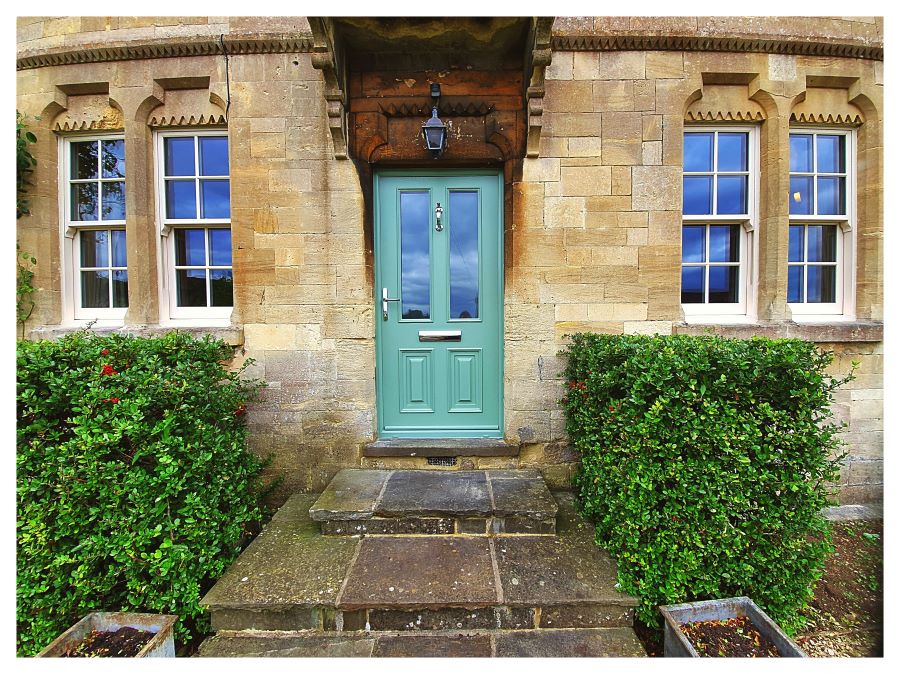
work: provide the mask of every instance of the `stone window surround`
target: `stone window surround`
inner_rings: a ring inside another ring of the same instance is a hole
[[[165,214],[164,143],[166,138],[175,137],[228,136],[227,129],[213,129],[203,129],[155,130],[153,134],[155,194],[157,231],[160,244],[157,248],[157,260],[160,313],[172,325],[223,327],[230,325],[234,307],[178,307],[175,294],[176,281],[175,263],[175,237],[171,235],[173,229],[183,227],[206,229],[214,226],[231,228],[231,219],[204,219],[199,216],[189,221],[168,219]],[[196,171],[201,170],[196,166]]]
[[[845,216],[789,215],[789,224],[838,224],[838,278],[837,301],[833,304],[807,304],[789,303],[788,307],[794,321],[811,323],[837,321],[853,321],[855,316],[856,275],[857,271],[856,248],[857,148],[856,129],[824,126],[802,126],[792,125],[789,133],[805,133],[839,135],[845,136],[845,160],[846,182],[845,200],[846,210]]]
[[[714,132],[719,131],[748,133],[748,164],[749,172],[747,202],[748,206],[747,216],[697,215],[682,215],[682,224],[741,224],[739,287],[742,300],[736,305],[696,304],[681,304],[685,319],[689,323],[713,323],[717,324],[752,323],[756,318],[759,261],[759,243],[756,234],[759,218],[760,160],[759,125],[737,125],[721,123],[717,124],[685,124],[683,133],[694,132]]]
[[[71,174],[71,143],[76,142],[111,140],[125,140],[122,132],[78,134],[60,135],[58,145],[58,159],[59,185],[63,187],[58,191],[61,232],[60,239],[62,267],[60,276],[63,317],[64,323],[75,324],[92,321],[99,325],[121,325],[128,307],[116,308],[82,309],[80,298],[81,289],[80,278],[80,232],[88,230],[113,229],[125,229],[125,220],[72,221],[71,216],[70,182]],[[124,181],[128,186],[126,174]]]

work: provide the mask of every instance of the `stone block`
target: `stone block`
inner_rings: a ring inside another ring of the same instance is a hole
[[[545,131],[550,135],[560,137],[588,137],[601,135],[601,113],[597,112],[585,113],[556,113],[544,112]]]
[[[600,55],[598,52],[583,51],[574,52],[573,69],[573,75],[575,80],[593,80],[598,78]]]
[[[553,81],[547,83],[544,104],[545,110],[564,113],[577,112],[591,112],[594,108],[592,82],[579,77],[577,73],[578,55],[576,53],[576,79],[568,81]]]
[[[684,78],[684,63],[683,52],[675,51],[660,51],[656,52],[647,52],[645,59],[645,74],[648,79],[679,78]]]
[[[598,137],[572,137],[567,139],[567,157],[578,157],[595,158],[599,160],[601,157],[601,139]]]
[[[642,116],[642,139],[645,141],[662,140],[662,115],[646,114]]]
[[[563,197],[576,196],[609,195],[611,190],[611,169],[607,166],[586,166],[582,167],[561,167],[561,189]]]
[[[281,169],[270,170],[268,176],[269,190],[273,192],[308,192],[312,190],[311,173],[310,169],[279,168]]]
[[[628,246],[638,246],[645,245],[648,240],[648,232],[647,228],[628,228],[627,233],[626,242]]]
[[[654,111],[656,108],[656,92],[657,80],[643,80],[634,82],[634,111]]]
[[[599,53],[599,79],[610,80],[622,79],[631,80],[644,79],[646,74],[646,53],[641,51],[610,51]]]
[[[592,263],[596,265],[625,266],[638,266],[638,248],[631,246],[612,246],[603,248],[595,248],[592,252]]]
[[[620,80],[597,80],[593,82],[593,109],[604,112],[611,111],[634,111],[634,81],[626,79]]]
[[[546,197],[544,211],[544,222],[546,227],[551,228],[563,227],[568,228],[585,228],[585,199],[581,197]]]
[[[560,160],[557,158],[526,158],[523,162],[523,181],[528,182],[539,182],[560,181]]]
[[[644,321],[647,317],[647,305],[639,303],[618,303],[614,304],[608,304],[590,305],[588,308],[588,321]]]
[[[632,210],[681,211],[681,168],[674,166],[635,166],[632,171]]]
[[[641,115],[637,113],[618,112],[616,113],[603,113],[602,151],[601,155],[604,165],[633,165],[641,163],[641,144],[642,126]]]
[[[554,52],[552,55],[552,61],[545,71],[545,78],[548,80],[571,80],[574,76],[574,52]]]
[[[655,335],[655,334],[666,335],[672,334],[672,329],[673,323],[670,321],[625,321],[624,326],[624,334]]]
[[[337,306],[333,307],[326,307],[324,314],[324,336],[328,338],[340,338],[365,339],[374,337],[373,311],[371,306]]]
[[[644,166],[661,165],[662,161],[662,141],[646,141],[642,143],[642,163]]]
[[[618,195],[627,196],[631,194],[631,166],[611,166],[611,195]]]

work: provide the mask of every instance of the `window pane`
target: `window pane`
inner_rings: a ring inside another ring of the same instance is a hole
[[[685,133],[684,138],[684,171],[689,172],[712,172],[713,168],[713,133]]]
[[[127,271],[112,271],[113,295],[113,306],[116,308],[123,308],[128,306],[128,299],[127,286],[128,278]]]
[[[103,178],[125,178],[125,151],[124,140],[120,139],[118,140],[112,140],[102,141],[102,156],[101,165]]]
[[[821,173],[843,173],[845,169],[844,144],[844,136],[840,135],[818,135],[816,140],[817,146],[817,171]]]
[[[98,218],[98,199],[97,182],[90,183],[77,183],[71,185],[71,221],[96,221]]]
[[[104,231],[85,231],[80,233],[81,255],[81,267],[85,268],[94,267],[109,267],[109,251],[108,232]]]
[[[200,183],[202,211],[200,217],[209,219],[216,218],[230,218],[229,180],[201,180]]]
[[[209,264],[213,266],[231,266],[232,261],[231,233],[230,229],[208,229],[209,247]]]
[[[123,230],[111,230],[111,237],[112,267],[127,267],[126,239],[126,232]]]
[[[455,191],[450,193],[449,201],[450,211],[449,233],[450,253],[449,267],[450,281],[450,319],[479,318],[479,270],[478,193],[473,191]]]
[[[709,262],[739,262],[739,225],[726,225],[724,226],[710,226],[709,231]],[[709,286],[712,288],[712,281]]]
[[[845,214],[845,178],[819,177],[817,180],[818,196],[817,194],[818,204],[817,214],[822,215],[841,215]]]
[[[96,179],[98,168],[98,153],[97,141],[87,141],[85,142],[75,142],[70,144],[71,152],[71,179]]]
[[[200,155],[201,175],[208,176],[225,176],[229,175],[228,151],[228,142],[227,137],[199,137],[199,141],[200,145],[199,149]]]
[[[812,135],[800,134],[790,134],[790,155],[789,168],[790,172],[812,172],[813,168],[812,163]]]
[[[704,303],[704,267],[682,267],[682,276],[681,303]]]
[[[748,171],[748,156],[747,152],[748,142],[748,134],[744,133],[719,133],[718,138],[718,171]]]
[[[710,266],[709,271],[709,303],[738,303],[738,288],[739,268],[736,266]]]
[[[837,226],[833,225],[808,225],[807,261],[814,262],[836,262]]]
[[[836,266],[827,266],[809,265],[807,268],[807,303],[831,303],[835,302],[836,278]]]
[[[81,274],[81,284],[82,308],[109,308],[109,271],[83,271]]]
[[[102,220],[125,220],[125,182],[104,182],[102,185]]]
[[[804,226],[800,225],[792,225],[789,229],[789,262],[800,262],[804,261],[803,245],[804,230]]]
[[[790,303],[803,303],[803,266],[794,265],[788,267],[788,297],[787,301]]]
[[[194,269],[176,271],[176,285],[177,305],[180,307],[203,307],[207,306],[206,290],[206,271],[202,269],[198,270]]]
[[[182,181],[166,181],[166,217],[170,219],[193,219],[197,217],[196,208],[196,201],[195,182],[192,180]]]
[[[210,270],[211,292],[211,296],[212,306],[217,306],[222,307],[233,306],[233,279],[231,270]]]
[[[402,305],[401,316],[405,319],[430,318],[430,194],[426,192],[401,192],[400,201],[401,255],[401,291]]]
[[[205,246],[205,238],[203,229],[178,229],[174,231],[175,239],[175,260],[176,266],[206,266],[206,261],[204,248]]]
[[[682,231],[682,262],[705,262],[705,237],[706,227],[703,225],[699,226],[683,226]]]
[[[191,176],[195,175],[194,156],[194,137],[185,137],[181,138],[172,137],[164,139],[165,147],[165,176]]]
[[[694,215],[698,214],[703,215],[712,213],[712,184],[713,180],[711,176],[685,176],[683,179],[684,202],[683,207],[683,214]]]
[[[717,214],[743,214],[747,213],[747,176],[719,176],[717,186],[718,193],[717,198]]]
[[[790,196],[789,201],[790,205],[789,214],[812,214],[812,177],[802,177],[792,176],[790,179]]]

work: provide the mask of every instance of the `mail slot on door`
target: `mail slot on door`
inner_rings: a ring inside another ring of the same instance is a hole
[[[426,331],[419,331],[418,336],[420,342],[427,342],[446,341],[457,342],[461,341],[461,331]]]

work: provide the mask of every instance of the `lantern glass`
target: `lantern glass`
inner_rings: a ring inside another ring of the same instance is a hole
[[[442,151],[444,143],[445,128],[443,125],[439,126],[435,125],[426,125],[423,130],[424,139],[426,144],[426,148],[431,151]]]

